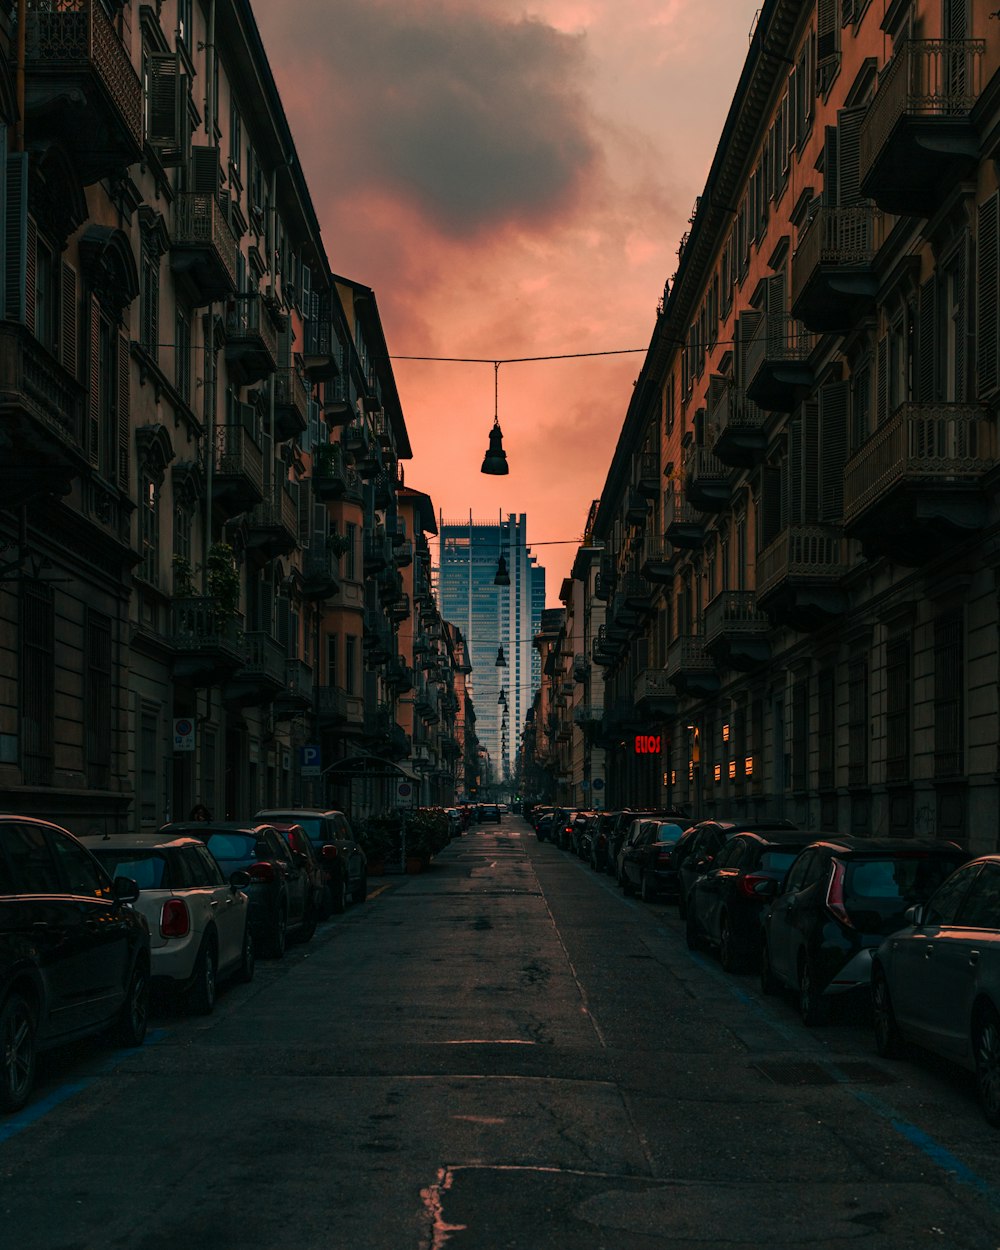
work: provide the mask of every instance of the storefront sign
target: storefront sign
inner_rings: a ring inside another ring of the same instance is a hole
[[[635,736],[634,745],[634,752],[638,755],[659,755],[661,752],[661,735],[647,735],[641,734]]]

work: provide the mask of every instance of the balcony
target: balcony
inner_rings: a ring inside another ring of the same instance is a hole
[[[398,624],[410,619],[411,613],[410,599],[408,593],[402,592],[397,597],[392,603],[389,608],[389,615],[392,621]]]
[[[270,705],[285,689],[287,652],[286,647],[268,633],[261,631],[248,631],[244,637],[244,662],[228,679],[223,688],[223,702],[229,709]]]
[[[604,705],[585,703],[576,706],[573,710],[573,720],[575,724],[585,731],[594,730],[602,724],[604,713]]]
[[[392,549],[388,538],[384,531],[379,529],[374,532],[366,532],[364,536],[364,570],[366,576],[376,574],[388,568],[392,561]]]
[[[250,510],[263,501],[263,465],[261,451],[250,434],[243,426],[233,424],[219,427],[215,432],[215,454],[212,484],[214,502],[231,517]]]
[[[304,367],[307,375],[311,382],[325,382],[334,380],[341,375],[341,360],[342,350],[332,322],[328,317],[322,315],[318,318],[310,318],[305,322],[304,333]]]
[[[669,585],[673,579],[675,564],[675,557],[672,546],[664,539],[646,536],[642,543],[639,566],[639,573],[646,581],[656,585]]]
[[[256,505],[249,514],[247,530],[247,551],[250,556],[262,564],[293,551],[297,542],[297,512],[295,502],[286,488],[279,486],[273,498]]]
[[[304,553],[302,564],[302,596],[312,602],[318,602],[339,593],[340,587],[339,556],[328,547],[325,538],[315,537]]]
[[[386,509],[391,507],[395,501],[396,483],[395,474],[383,467],[374,474],[373,493],[375,507],[379,509]]]
[[[123,172],[142,156],[142,88],[128,51],[117,34],[101,0],[33,0],[27,7],[25,62],[25,111],[32,140],[56,139],[69,149],[85,186]]]
[[[602,572],[595,574],[594,594],[595,598],[604,602],[608,602],[611,598],[613,593],[616,580],[613,574],[608,574]]]
[[[748,672],[769,661],[771,657],[769,617],[757,606],[755,592],[726,590],[720,593],[706,606],[704,643],[705,649],[719,668]]]
[[[197,306],[232,297],[236,292],[238,242],[219,201],[213,193],[183,192],[176,196],[170,260],[171,268],[175,273],[187,275]]]
[[[315,708],[318,727],[323,733],[343,728],[348,720],[348,695],[343,689],[333,686],[321,686],[316,688]]]
[[[0,322],[0,445],[4,446],[0,461],[0,496],[3,508],[13,508],[40,495],[65,495],[73,478],[81,474],[88,462],[83,445],[84,388],[46,351],[26,328],[10,322]]]
[[[803,632],[811,632],[828,624],[847,610],[847,599],[840,582],[847,570],[846,540],[840,527],[813,525],[795,525],[785,529],[757,558],[757,602],[773,622]]]
[[[643,452],[638,456],[637,477],[635,488],[641,496],[648,500],[655,500],[659,498],[661,487],[661,478],[658,455],[654,452]]]
[[[622,577],[621,590],[626,609],[643,614],[652,612],[654,605],[654,591],[648,582],[637,573],[631,572]]]
[[[633,702],[637,721],[663,721],[675,715],[678,701],[676,692],[669,681],[666,671],[660,669],[648,668],[640,671],[636,676],[633,685]]]
[[[648,502],[635,488],[628,490],[624,517],[626,525],[640,527],[645,525],[648,511]]]
[[[237,295],[227,306],[225,358],[237,384],[243,386],[252,385],[274,373],[277,365],[278,351],[278,330],[265,297],[259,293]]]
[[[695,447],[685,462],[684,494],[686,499],[694,508],[704,512],[718,512],[728,507],[732,496],[732,472],[707,447]]]
[[[621,639],[628,639],[640,623],[642,614],[641,610],[632,607],[627,600],[624,591],[620,589],[615,592],[608,610],[609,624],[609,633]]]
[[[766,413],[747,397],[744,390],[729,384],[720,387],[708,412],[709,426],[714,431],[713,454],[722,465],[740,468],[750,468],[761,462],[767,449],[767,438],[765,430]]]
[[[667,498],[665,505],[665,537],[673,547],[685,550],[695,550],[702,546],[704,539],[704,525],[699,512],[675,490]]]
[[[791,412],[805,398],[813,384],[814,374],[809,360],[814,344],[813,336],[798,320],[787,314],[773,314],[761,318],[747,343],[745,361],[746,397],[767,411]]]
[[[668,679],[678,694],[699,698],[711,697],[718,692],[720,682],[714,662],[705,647],[703,637],[699,635],[680,635],[671,642],[668,649],[666,673]]]
[[[610,667],[616,662],[621,652],[620,644],[612,637],[607,625],[601,625],[598,630],[598,634],[592,645],[592,656],[594,663],[601,667]]]
[[[315,447],[313,451],[311,478],[313,494],[319,502],[330,502],[343,498],[347,491],[347,472],[342,451],[339,445],[327,443]]]
[[[302,660],[288,658],[285,663],[285,685],[281,694],[276,697],[273,708],[274,717],[282,720],[291,718],[298,714],[312,710],[314,701],[313,678],[313,668]]]
[[[791,264],[792,312],[811,332],[847,331],[874,308],[877,283],[873,263],[879,245],[882,215],[873,204],[841,208],[821,207],[801,234]]]
[[[377,575],[377,591],[380,603],[387,607],[400,601],[403,594],[403,579],[392,564]]]
[[[986,503],[981,480],[996,462],[996,440],[985,410],[974,405],[948,404],[925,405],[906,403],[847,461],[844,484],[844,528],[848,536],[862,540],[866,554],[886,557],[905,565],[919,565],[982,529],[986,522]]]
[[[957,183],[974,174],[979,157],[979,142],[971,115],[982,89],[982,65],[985,53],[984,40],[909,40],[900,47],[879,77],[877,90],[860,129],[860,184],[862,192],[887,213],[930,217]]]
[[[390,661],[386,671],[386,680],[394,689],[397,695],[407,693],[413,690],[414,680],[413,670],[405,661],[402,656],[398,656]]]
[[[412,564],[413,558],[413,545],[410,539],[405,539],[395,547],[395,561],[397,568],[405,568]]]
[[[194,597],[176,597],[171,601],[168,640],[174,657],[172,669],[174,680],[195,687],[208,687],[218,685],[241,666],[245,657],[241,616],[221,612],[216,600],[209,596]]]
[[[306,430],[308,423],[309,388],[296,368],[284,368],[276,372],[274,378],[274,433],[275,441],[280,443],[300,435]]]

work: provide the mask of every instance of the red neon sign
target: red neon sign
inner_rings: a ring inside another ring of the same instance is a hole
[[[638,755],[659,755],[661,752],[661,735],[652,735],[640,734],[635,736],[634,743],[634,752]]]

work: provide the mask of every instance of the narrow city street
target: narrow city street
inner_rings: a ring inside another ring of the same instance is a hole
[[[0,1245],[5,1250],[203,1250],[238,1247],[254,1250],[591,1250],[747,1246],[835,1247],[854,1239],[870,1247],[992,1250],[1000,1244],[1000,1136],[982,1120],[969,1079],[928,1059],[878,1061],[865,1019],[839,1012],[828,1027],[806,1031],[788,1002],[761,998],[755,977],[727,977],[710,955],[688,952],[674,906],[624,899],[612,880],[535,837],[522,818],[509,816],[453,841],[424,874],[376,879],[368,901],[322,925],[311,943],[258,966],[253,984],[230,988],[207,1020],[161,1012],[141,1052],[112,1051],[93,1043],[47,1057],[29,1109],[0,1122]]]

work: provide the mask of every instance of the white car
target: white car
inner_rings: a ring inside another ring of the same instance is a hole
[[[248,920],[247,873],[235,871],[228,882],[206,846],[194,838],[151,835],[88,836],[80,839],[113,879],[118,875],[136,880],[141,893],[133,906],[145,916],[150,930],[151,971],[153,982],[183,991],[192,1011],[209,1015],[214,1008],[218,980],[232,976],[247,983],[253,978],[255,963],[254,939]]]

